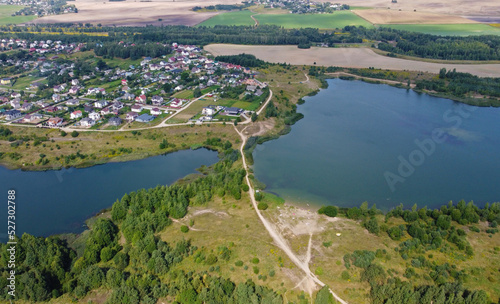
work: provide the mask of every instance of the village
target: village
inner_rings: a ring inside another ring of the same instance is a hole
[[[16,48],[24,51],[26,58],[0,58],[0,66],[11,69],[12,76],[0,79],[0,122],[31,127],[109,130],[130,129],[172,124],[186,123],[199,124],[211,121],[239,121],[242,114],[246,120],[263,102],[270,92],[266,84],[254,79],[256,72],[242,66],[229,63],[219,62],[196,46],[173,44],[168,46],[173,52],[156,58],[146,57],[136,60],[134,64],[127,64],[134,61],[123,61],[121,66],[113,66],[100,59],[94,65],[80,60],[68,60],[67,54],[90,53],[83,43],[64,44],[60,41],[33,41],[6,39],[0,41],[0,47],[4,49]],[[95,56],[87,56],[95,61]]]
[[[350,6],[346,4],[326,2],[320,2],[305,0],[279,0],[275,1],[269,0],[253,0],[251,3],[258,5],[263,5],[267,8],[279,8],[288,10],[292,13],[296,14],[315,13],[332,13],[335,11],[345,10],[349,10]]]

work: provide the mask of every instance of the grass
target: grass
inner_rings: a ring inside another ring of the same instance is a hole
[[[216,25],[254,25],[255,23],[253,19],[250,16],[254,14],[254,13],[247,10],[238,11],[219,14],[197,25],[198,26],[205,26],[212,27]]]
[[[174,94],[173,96],[180,99],[190,99],[194,97],[193,95],[193,91],[191,90],[184,90]]]
[[[481,35],[500,35],[500,28],[487,25],[488,24],[395,24],[393,25],[383,25],[384,27],[388,27],[399,30],[403,30],[423,33],[435,35],[446,36],[458,36]]]
[[[194,145],[201,144],[209,137],[219,137],[230,141],[234,144],[239,137],[234,131],[232,126],[213,125],[209,128],[202,126],[197,126],[193,128],[189,126],[182,126],[144,130],[135,135],[130,132],[91,132],[79,131],[80,135],[74,138],[69,135],[61,137],[59,130],[7,126],[17,136],[28,136],[35,135],[39,137],[47,136],[50,140],[36,146],[32,145],[34,140],[30,140],[28,146],[24,143],[15,148],[7,144],[0,145],[0,163],[10,169],[40,170],[57,169],[66,166],[86,167],[112,161],[124,161],[140,159],[173,151]],[[89,155],[86,159],[76,159],[68,164],[54,158],[77,153],[78,152]],[[164,150],[159,150],[159,142],[164,138],[177,146]],[[40,166],[35,164],[41,153],[46,154],[50,162],[45,166]],[[132,148],[132,153],[122,153],[116,152],[120,148]],[[20,158],[13,157],[16,153],[20,154]],[[205,131],[211,131],[210,135]]]
[[[35,16],[10,16],[13,14],[23,8],[25,6],[11,5],[0,5],[0,25],[15,24],[17,24],[31,21],[32,20],[38,18]]]
[[[259,24],[271,24],[281,26],[285,28],[304,28],[311,27],[309,28],[329,29],[342,28],[349,25],[352,26],[363,26],[371,29],[373,25],[350,11],[340,11],[330,14],[284,14],[276,15],[266,14],[256,15],[255,17],[259,22]]]

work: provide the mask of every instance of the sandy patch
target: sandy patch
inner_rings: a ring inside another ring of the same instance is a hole
[[[274,128],[275,124],[275,123],[274,119],[268,119],[270,120],[261,121],[253,123],[249,125],[242,129],[243,134],[244,134],[249,137],[254,136],[261,136],[263,135]]]
[[[269,62],[278,63],[284,62],[295,65],[309,65],[330,66],[361,68],[367,68],[371,67],[384,69],[397,70],[408,70],[434,73],[438,73],[441,68],[451,69],[456,68],[457,71],[469,73],[483,77],[500,77],[500,64],[447,64],[435,63],[395,58],[379,55],[367,48],[323,48],[299,49],[295,46],[276,46],[212,44],[204,47],[214,55],[235,55],[243,53],[252,54],[261,59]]]
[[[404,11],[383,9],[374,9],[370,10],[354,10],[353,12],[373,24],[453,24],[478,23],[475,21],[457,16],[422,12]]]
[[[205,6],[219,4],[232,4],[240,2],[233,0],[214,0],[202,1],[198,0],[194,1],[190,0],[186,1],[153,1],[155,2],[126,1],[110,2],[106,1],[77,0],[70,3],[76,5],[79,11],[77,14],[67,14],[43,17],[32,21],[36,23],[91,23],[95,25],[99,23],[103,25],[132,26],[143,26],[148,24],[159,25],[195,25],[217,14],[212,12],[198,13],[190,10],[195,6]]]

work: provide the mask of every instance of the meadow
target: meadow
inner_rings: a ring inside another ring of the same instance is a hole
[[[329,29],[342,28],[349,25],[358,26],[364,26],[368,28],[374,27],[373,25],[350,11],[341,11],[330,14],[263,14],[253,13],[249,11],[239,11],[237,12],[223,13],[201,23],[197,26],[233,25],[254,25],[255,23],[251,16],[253,15],[256,20],[261,24],[270,25],[277,25],[286,28],[310,28]]]
[[[217,25],[254,25],[255,21],[251,17],[254,13],[245,9],[244,11],[239,11],[224,13],[219,14],[197,25],[198,26],[207,26],[211,27]]]
[[[27,22],[37,18],[35,17],[37,16],[10,16],[13,14],[23,8],[23,6],[13,5],[0,5],[0,25],[15,24],[17,24]]]
[[[281,26],[285,28],[309,28],[329,29],[342,28],[346,26],[363,26],[369,28],[374,26],[350,11],[340,11],[332,14],[278,14],[280,15],[272,14],[268,14],[256,15],[255,17],[259,22],[259,24],[273,24]]]
[[[400,24],[382,25],[385,27],[389,27],[394,29],[411,31],[435,35],[446,36],[458,36],[481,35],[500,35],[500,28],[491,26],[490,25],[477,23],[478,24]]]

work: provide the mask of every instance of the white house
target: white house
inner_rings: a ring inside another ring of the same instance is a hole
[[[163,112],[159,109],[157,108],[153,108],[150,110],[150,114],[153,115],[158,116],[156,115],[161,115],[162,113]]]
[[[143,110],[143,106],[141,105],[134,105],[131,107],[131,111],[138,113],[142,111]]]
[[[91,119],[96,121],[100,119],[101,118],[100,114],[96,112],[91,112],[93,113],[89,113],[89,118],[91,118]]]
[[[82,117],[82,112],[80,110],[76,110],[78,111],[75,111],[70,114],[70,118],[72,119],[76,119]]]
[[[202,109],[202,113],[203,115],[207,115],[211,116],[215,114],[216,110],[214,108],[206,107]]]
[[[80,122],[81,126],[86,127],[92,126],[95,125],[95,121],[89,118],[83,118]]]
[[[94,101],[94,106],[97,108],[103,108],[107,106],[108,104],[109,103],[105,100],[99,100],[95,102]]]

